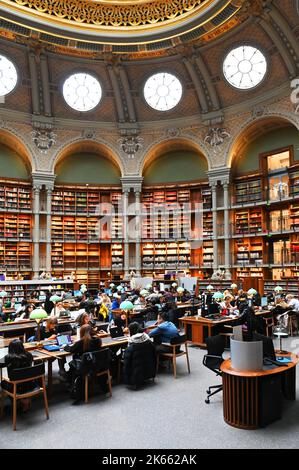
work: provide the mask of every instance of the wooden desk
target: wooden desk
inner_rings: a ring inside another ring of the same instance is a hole
[[[232,369],[230,359],[224,361],[221,366],[223,385],[223,409],[224,419],[226,423],[237,428],[248,429],[256,429],[267,425],[276,420],[281,418],[282,410],[282,396],[291,401],[296,399],[296,366],[299,361],[297,356],[290,354],[292,362],[281,367],[273,366],[269,369],[256,372],[246,371],[237,371]]]
[[[205,338],[212,336],[218,333],[219,327],[228,324],[232,324],[239,318],[227,318],[214,321],[203,317],[187,316],[179,318],[179,320],[182,324],[186,332],[187,339],[195,345],[206,348]]]

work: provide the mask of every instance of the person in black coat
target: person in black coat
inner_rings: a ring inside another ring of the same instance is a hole
[[[148,335],[144,333],[137,322],[134,322],[129,325],[130,336],[128,348],[124,352],[124,360],[123,375],[125,384],[137,387],[142,385],[147,379],[156,377],[156,361],[157,361],[155,348]]]
[[[82,400],[84,393],[83,389],[82,368],[82,357],[83,353],[99,351],[102,345],[102,342],[100,338],[96,336],[96,333],[92,326],[88,324],[81,326],[80,333],[80,339],[71,345],[65,346],[64,350],[73,354],[73,358],[69,365],[69,370],[67,374],[67,380],[70,385],[71,396],[78,401]]]
[[[20,369],[33,366],[33,358],[32,354],[24,349],[24,345],[20,339],[14,339],[9,345],[8,349],[8,353],[3,359],[4,364],[7,368],[8,378],[15,369]],[[34,381],[29,381],[24,383],[17,386],[17,393],[21,394],[29,392],[33,390],[38,384]],[[31,399],[22,399],[20,401],[23,411],[27,411],[30,407]],[[12,393],[12,385],[3,380],[1,384],[2,388]]]

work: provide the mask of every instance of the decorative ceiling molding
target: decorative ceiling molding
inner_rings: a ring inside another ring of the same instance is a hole
[[[1,0],[0,5],[0,27],[7,38],[7,30],[12,33],[10,39],[17,36],[30,38],[47,45],[62,53],[73,53],[79,55],[106,53],[133,55],[138,54],[146,56],[161,54],[165,50],[172,49],[177,45],[201,40],[208,41],[234,27],[240,22],[236,18],[241,8],[244,0],[167,0],[144,1],[98,0]]]

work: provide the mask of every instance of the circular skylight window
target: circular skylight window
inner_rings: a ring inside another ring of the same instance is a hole
[[[263,79],[267,70],[267,62],[265,57],[261,51],[254,47],[245,45],[234,49],[226,56],[223,65],[224,76],[229,83],[236,88],[245,90],[257,86]]]
[[[102,90],[101,86],[99,82],[94,76],[84,73],[76,73],[67,78],[64,83],[63,88],[63,95],[65,100],[70,107],[78,111],[84,112],[89,111],[95,108],[99,103],[101,99],[102,95]]]
[[[151,76],[146,82],[144,88],[144,96],[147,103],[154,109],[160,111],[166,111],[170,110],[176,106],[179,102],[182,96],[182,87],[181,83],[178,78],[171,74],[167,73],[158,73]]]
[[[17,83],[17,71],[13,63],[4,56],[0,55],[0,96],[4,96],[11,92],[15,87]]]

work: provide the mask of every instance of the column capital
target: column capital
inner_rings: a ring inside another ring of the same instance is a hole
[[[38,184],[34,183],[36,184],[33,184],[33,190],[35,193],[39,193],[41,191],[42,187],[42,185]]]
[[[230,179],[231,169],[226,167],[219,167],[221,168],[216,168],[212,170],[209,170],[207,173],[209,180],[209,182],[210,186],[212,182],[216,182],[216,183],[220,182],[220,184],[223,184],[223,182],[230,181]]]

